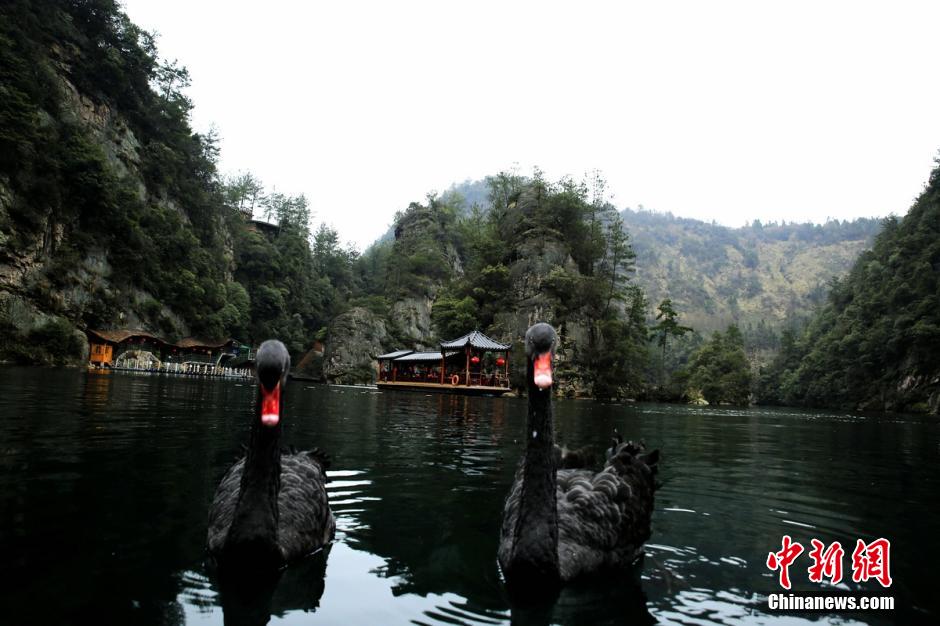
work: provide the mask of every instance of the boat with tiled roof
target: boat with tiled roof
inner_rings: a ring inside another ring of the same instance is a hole
[[[424,391],[476,395],[501,395],[510,391],[509,376],[509,357],[510,345],[495,341],[477,330],[453,340],[441,342],[439,351],[399,350],[378,356],[379,372],[377,387],[384,390]]]

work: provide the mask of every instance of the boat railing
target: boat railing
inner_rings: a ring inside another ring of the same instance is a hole
[[[471,372],[468,381],[466,373],[452,371],[444,376],[444,385],[457,386],[480,386],[506,388],[510,387],[508,376],[503,373],[487,373]],[[439,372],[414,373],[404,372],[397,372],[393,379],[390,372],[379,372],[379,382],[414,383],[426,383],[439,384],[441,380]]]
[[[470,373],[470,385],[475,386],[503,387],[508,388],[509,384],[508,378],[503,373]]]

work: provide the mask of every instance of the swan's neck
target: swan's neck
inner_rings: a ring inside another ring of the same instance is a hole
[[[557,579],[559,575],[557,547],[558,539],[557,512],[555,499],[556,481],[556,469],[553,451],[554,440],[552,414],[551,389],[542,390],[530,383],[529,388],[529,407],[527,421],[526,446],[522,469],[523,475],[518,518],[515,532],[512,569],[516,578],[535,579]]]
[[[226,542],[226,550],[243,558],[256,561],[280,560],[280,551],[278,541],[278,495],[280,487],[280,444],[281,424],[272,427],[261,424],[260,415],[252,423],[249,446],[247,452],[236,509]]]

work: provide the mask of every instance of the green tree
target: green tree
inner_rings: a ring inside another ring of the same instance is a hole
[[[223,194],[228,205],[253,215],[254,209],[262,203],[264,196],[264,187],[262,182],[249,172],[245,172],[227,178],[224,182]]]
[[[690,385],[698,390],[710,404],[728,403],[738,405],[747,405],[750,397],[751,371],[745,355],[742,335],[737,327],[733,325],[728,327],[725,333],[715,332],[710,339],[697,351],[692,355],[688,368]]]
[[[479,322],[477,316],[477,303],[469,296],[459,299],[445,295],[438,298],[434,303],[432,310],[432,320],[439,334],[442,339],[452,339],[479,327]]]
[[[595,396],[605,398],[636,397],[642,393],[645,364],[649,357],[646,346],[646,332],[645,325],[648,303],[642,290],[634,284],[625,289],[628,305],[623,316],[607,316],[600,321],[600,345],[594,365],[594,381],[592,390]]]
[[[674,306],[671,299],[665,298],[658,306],[658,312],[656,316],[658,323],[651,327],[651,334],[656,340],[661,350],[660,384],[664,384],[665,378],[666,357],[669,338],[678,339],[690,332],[695,332],[692,328],[679,324],[678,319],[679,315]]]
[[[601,318],[606,317],[610,312],[611,303],[615,301],[624,301],[626,294],[624,288],[627,283],[629,274],[635,270],[635,260],[636,256],[629,242],[629,237],[624,228],[622,219],[611,206],[606,230],[604,254],[600,261],[598,270],[595,275],[606,283],[606,296]]]

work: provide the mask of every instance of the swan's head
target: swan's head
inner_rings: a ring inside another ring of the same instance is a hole
[[[261,400],[261,413],[260,418],[263,425],[271,427],[276,426],[280,421],[281,393],[285,384],[290,367],[290,356],[284,344],[277,340],[267,340],[260,346],[255,359],[255,366]]]
[[[553,381],[553,375],[552,360],[557,336],[552,326],[546,323],[537,323],[529,328],[525,336],[525,350],[528,361],[532,364],[533,382],[539,389],[544,390],[551,388]]]

